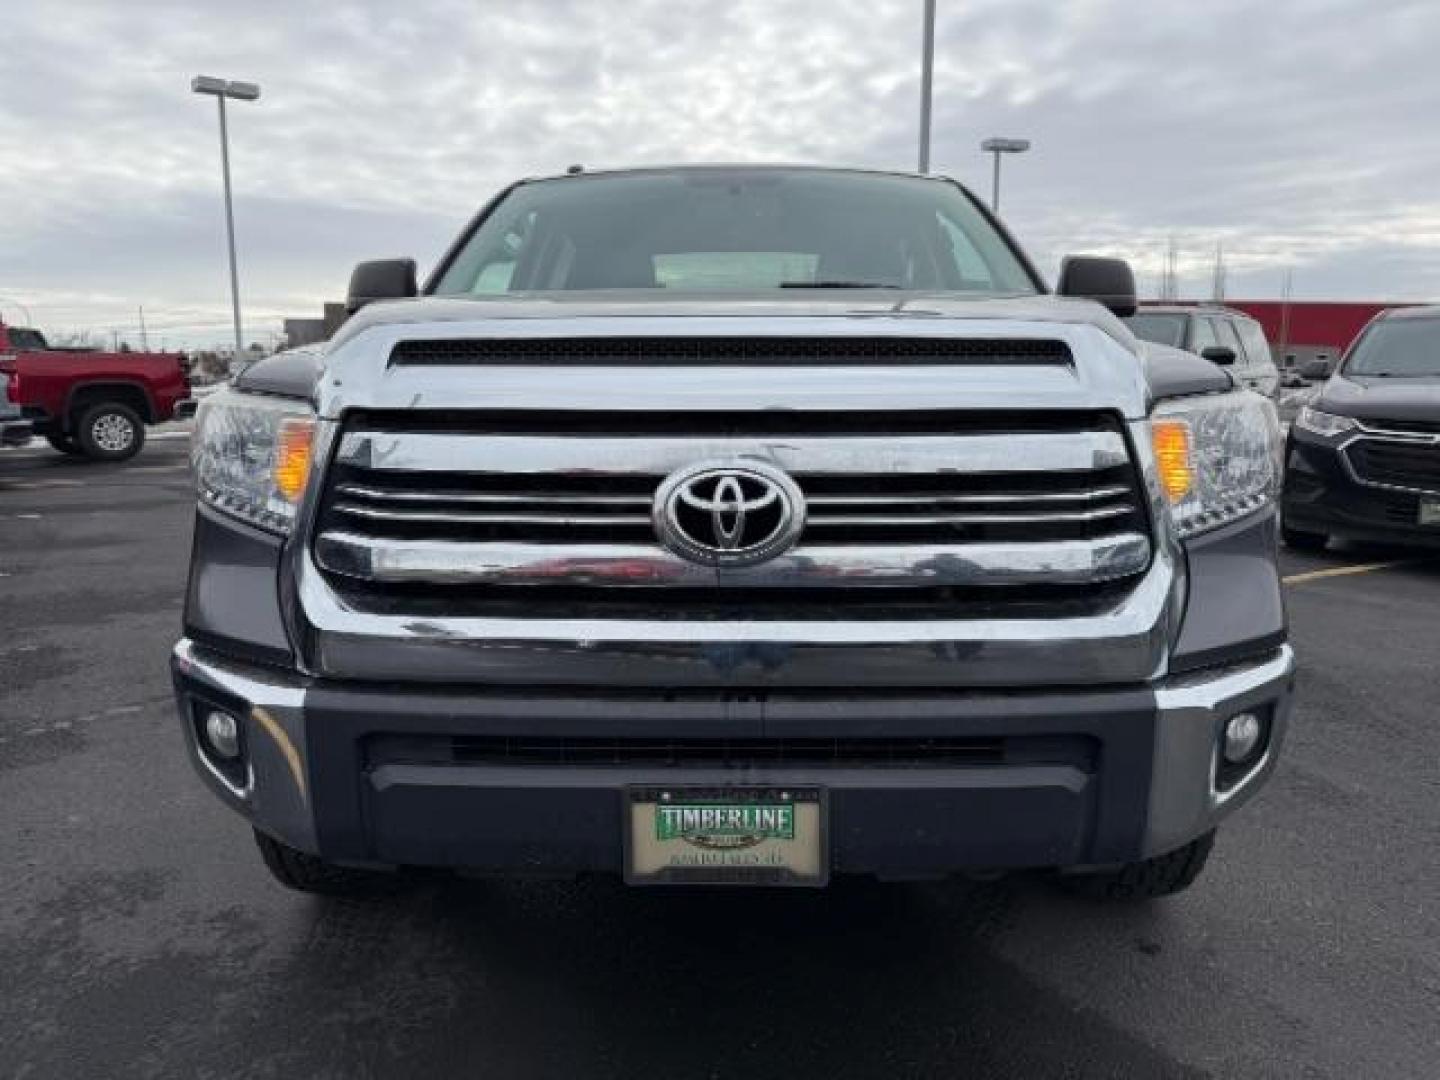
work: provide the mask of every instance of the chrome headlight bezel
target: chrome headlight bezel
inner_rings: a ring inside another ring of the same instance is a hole
[[[198,406],[191,450],[192,470],[201,504],[274,534],[287,535],[292,529],[307,482],[316,423],[316,414],[308,402],[295,398],[251,393],[228,387],[213,394]]]
[[[1150,424],[1158,477],[1175,535],[1183,540],[1217,529],[1273,505],[1279,493],[1283,469],[1283,439],[1274,404],[1269,399],[1249,391],[1235,391],[1162,401],[1151,413]]]

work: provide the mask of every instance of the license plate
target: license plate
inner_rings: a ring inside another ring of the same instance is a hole
[[[1418,520],[1419,525],[1435,525],[1440,526],[1440,499],[1421,499],[1419,503]]]
[[[632,884],[731,884],[820,886],[828,880],[826,803],[821,788],[727,787],[636,787],[626,790],[625,844],[626,880]]]

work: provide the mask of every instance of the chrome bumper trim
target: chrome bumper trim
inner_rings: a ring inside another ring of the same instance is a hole
[[[391,433],[348,430],[340,439],[336,462],[379,473],[395,470],[411,472],[492,472],[554,476],[591,474],[661,476],[699,460],[753,457],[790,472],[819,471],[836,475],[869,473],[937,475],[951,473],[1082,472],[1126,465],[1129,460],[1124,440],[1118,432],[1102,431],[1026,434],[911,436],[881,435],[825,436],[655,437],[637,438],[586,436],[452,434],[412,432]]]
[[[1286,644],[1271,658],[1251,664],[1189,674],[1164,681],[1156,691],[1158,711],[1145,855],[1155,855],[1171,851],[1214,828],[1223,818],[1254,795],[1275,768],[1293,704],[1295,665],[1293,649]],[[1224,792],[1216,789],[1215,781],[1222,724],[1236,712],[1263,707],[1272,709],[1270,741],[1265,753],[1246,776]]]
[[[650,686],[1028,686],[1146,682],[1161,673],[1178,627],[1184,582],[1167,549],[1161,549],[1134,589],[1101,614],[1058,618],[964,618],[964,605],[956,604],[955,618],[908,620],[689,620],[670,617],[638,618],[531,618],[429,615],[368,610],[335,592],[307,556],[300,563],[297,603],[304,664],[317,675],[368,680],[475,681],[496,684]]]
[[[315,561],[329,571],[370,581],[445,584],[578,584],[765,587],[936,586],[998,586],[1095,583],[1136,575],[1145,569],[1152,551],[1148,537],[1134,532],[1087,540],[939,545],[806,545],[758,566],[720,571],[687,560],[653,544],[592,544],[556,545],[377,538],[340,531],[326,531],[315,540]]]
[[[272,834],[302,851],[317,851],[313,812],[308,799],[309,780],[305,757],[305,682],[296,674],[282,670],[241,665],[200,650],[188,639],[181,639],[172,650],[172,664],[192,687],[247,706],[242,710],[243,742],[248,754],[247,781],[243,788],[230,783],[212,766],[198,747],[193,726],[186,720],[182,724],[189,753],[199,773],[222,798]],[[177,687],[182,718],[186,716],[187,702]]]

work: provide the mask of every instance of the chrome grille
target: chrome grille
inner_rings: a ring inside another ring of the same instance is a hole
[[[1151,556],[1145,500],[1119,422],[1101,414],[1060,414],[1005,430],[1005,419],[969,415],[957,435],[937,434],[921,413],[884,431],[873,417],[796,417],[792,435],[772,413],[754,417],[761,434],[748,433],[746,415],[684,436],[685,418],[610,416],[605,433],[555,434],[553,417],[535,416],[531,435],[520,413],[500,422],[449,415],[442,421],[360,417],[343,432],[322,500],[314,545],[316,561],[339,587],[526,586],[538,601],[545,585],[580,607],[617,596],[619,585],[656,592],[706,589],[731,596],[746,590],[792,590],[828,603],[857,591],[963,589],[991,587],[1094,588],[1143,572]],[[803,491],[808,517],[798,545],[787,554],[755,566],[720,570],[688,562],[659,545],[651,516],[655,491],[671,471],[703,461],[739,459],[759,456],[789,473]]]
[[[1413,441],[1363,437],[1352,442],[1345,451],[1351,466],[1360,480],[1377,486],[1440,492],[1440,441],[1418,438]]]

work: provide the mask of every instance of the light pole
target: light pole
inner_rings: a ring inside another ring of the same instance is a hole
[[[919,160],[918,171],[923,174],[929,172],[930,158],[931,107],[933,74],[934,35],[936,5],[935,0],[925,0],[922,54],[922,68],[919,134]]]
[[[25,316],[27,326],[34,327],[33,317],[28,307],[17,301],[0,298],[1,300],[21,309]]]
[[[214,96],[218,102],[225,209],[235,343],[235,358],[238,363],[243,350],[243,344],[235,244],[230,172],[229,166],[226,103],[227,98],[243,101],[256,101],[260,95],[260,87],[253,83],[234,81],[208,76],[197,76],[192,79],[192,92]]]
[[[1028,151],[1031,147],[1030,140],[995,137],[982,142],[981,151],[993,154],[992,203],[992,212],[999,214],[1000,189],[1001,159],[1002,154],[1016,154]]]

